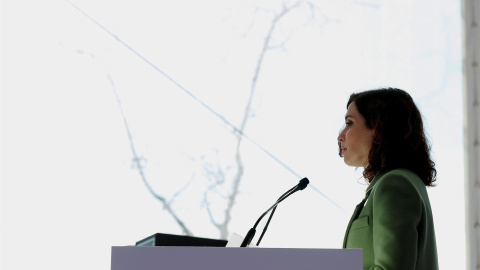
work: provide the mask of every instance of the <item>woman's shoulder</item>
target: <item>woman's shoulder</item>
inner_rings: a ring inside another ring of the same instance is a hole
[[[399,168],[397,168],[389,171],[381,175],[379,181],[383,179],[392,178],[403,178],[411,180],[417,180],[421,181],[421,180],[418,175],[417,175],[413,172],[407,169]]]
[[[385,207],[390,209],[392,206],[391,202],[396,205],[410,205],[406,208],[411,209],[421,209],[421,205],[429,205],[428,193],[424,184],[420,178],[414,173],[405,169],[395,169],[381,175],[373,188],[371,196],[374,200],[376,207]]]
[[[374,188],[377,189],[393,188],[396,189],[410,189],[414,188],[418,192],[425,189],[425,186],[419,176],[413,172],[407,169],[394,169],[387,172],[381,175],[378,180]]]

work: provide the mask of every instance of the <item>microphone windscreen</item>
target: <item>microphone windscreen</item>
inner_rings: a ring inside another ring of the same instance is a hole
[[[305,177],[306,178],[301,179],[297,187],[297,190],[301,190],[305,189],[308,184],[309,184],[309,180]]]

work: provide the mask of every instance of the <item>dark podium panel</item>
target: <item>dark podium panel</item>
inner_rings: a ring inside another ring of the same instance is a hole
[[[195,237],[179,235],[165,234],[161,233],[157,233],[150,236],[137,242],[136,241],[136,246],[193,246],[202,247],[200,246],[207,247],[225,247],[228,241],[226,240]]]

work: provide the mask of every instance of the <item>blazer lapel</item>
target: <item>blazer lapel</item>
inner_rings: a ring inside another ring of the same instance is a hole
[[[350,220],[348,224],[344,238],[343,244],[343,248],[346,248],[346,244],[349,231],[354,220],[358,218],[358,216],[363,208],[366,201],[367,200],[370,193],[368,191],[365,197],[356,207]]]
[[[349,232],[353,221],[357,219],[365,204],[375,184],[379,177],[376,176],[367,188],[365,197],[356,207],[350,220],[348,224],[344,238],[343,244],[343,248],[346,248],[346,244]]]

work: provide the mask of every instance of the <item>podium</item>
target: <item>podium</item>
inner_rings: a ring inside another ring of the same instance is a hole
[[[210,270],[307,270],[362,270],[362,250],[358,249],[307,249],[285,248],[248,248],[226,247],[203,247],[181,246],[128,246],[124,247],[112,247],[111,270]]]
[[[191,236],[177,235],[160,233],[156,233],[135,243],[136,246],[206,246],[225,247],[229,241],[219,239],[215,239],[196,237]]]

